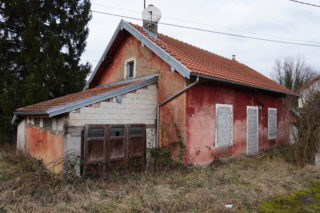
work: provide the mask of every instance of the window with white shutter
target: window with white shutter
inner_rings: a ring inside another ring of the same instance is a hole
[[[216,104],[216,147],[221,147],[228,146],[232,144],[233,134],[233,109],[232,105],[218,104]]]
[[[268,139],[276,139],[277,135],[277,109],[275,108],[268,108]]]

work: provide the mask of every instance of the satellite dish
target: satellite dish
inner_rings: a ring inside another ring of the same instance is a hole
[[[149,6],[145,8],[142,14],[143,21],[152,22],[159,22],[161,18],[161,14],[160,10],[156,7],[152,5],[149,5]]]

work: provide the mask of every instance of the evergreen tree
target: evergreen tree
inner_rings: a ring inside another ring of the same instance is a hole
[[[88,23],[91,18],[90,6],[91,8],[90,0],[0,0],[0,138],[0,142],[6,137],[15,135],[11,125],[12,113],[17,108],[79,91],[84,87],[85,79],[91,68],[89,64],[80,64],[80,58],[86,46],[86,40],[89,31],[88,27]]]

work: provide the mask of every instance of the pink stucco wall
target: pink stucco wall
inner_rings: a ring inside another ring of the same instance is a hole
[[[264,150],[282,143],[286,142],[289,136],[288,129],[288,114],[285,97],[272,93],[267,93],[252,89],[246,89],[242,87],[236,87],[231,85],[221,84],[214,82],[208,82],[196,86],[187,91],[186,116],[186,145],[187,149],[186,156],[186,162],[189,164],[202,165],[206,165],[212,162],[215,158],[228,157],[232,155],[239,155],[246,154],[247,150],[247,120],[246,115],[247,106],[259,106],[259,125],[258,129],[259,133],[259,151]],[[233,144],[227,148],[215,148],[215,126],[216,104],[229,104],[233,105]],[[276,140],[268,140],[268,107],[277,108],[277,116],[278,132]]]

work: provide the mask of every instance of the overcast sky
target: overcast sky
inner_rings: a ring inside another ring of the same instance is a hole
[[[250,36],[280,40],[320,45],[320,7],[314,7],[295,3],[288,0],[172,0],[147,0],[147,4],[153,4],[161,10],[162,16],[161,22],[171,23],[176,24]],[[320,71],[320,47],[311,47],[274,43],[226,36],[203,32],[160,25],[159,32],[207,50],[223,56],[230,58],[235,54],[238,61],[251,67],[269,77],[272,72],[275,59],[282,59],[288,57],[295,57],[299,56],[305,58],[306,62],[319,71]],[[121,19],[121,18],[96,13],[92,12],[93,17],[89,24],[90,33],[87,42],[87,47],[85,52],[82,57],[83,62],[90,62],[95,67],[103,52],[110,40]],[[143,7],[143,0],[92,0],[92,10],[141,18]],[[320,0],[300,0],[306,2],[320,5]],[[141,21],[137,21],[123,18],[126,20],[141,25]]]

